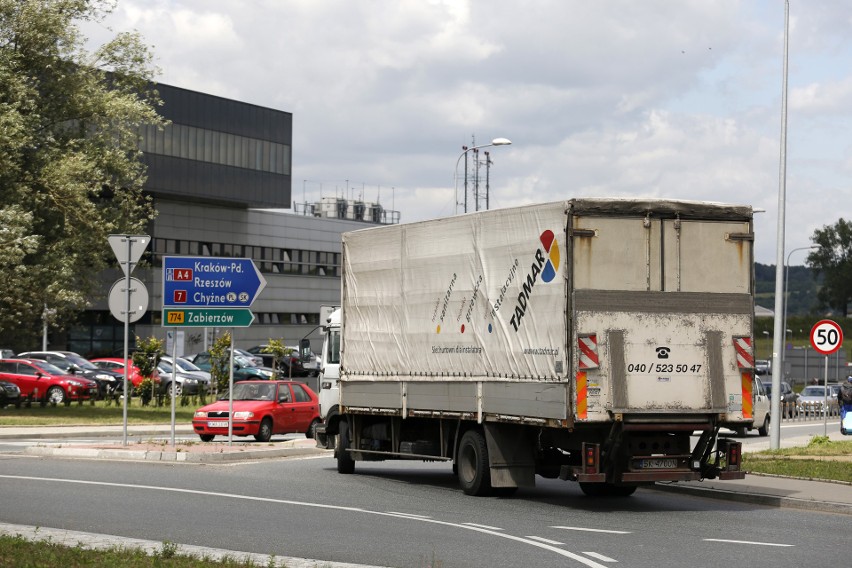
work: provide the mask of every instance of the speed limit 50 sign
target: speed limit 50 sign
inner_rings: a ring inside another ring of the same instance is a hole
[[[811,344],[816,351],[823,355],[831,355],[841,348],[843,341],[843,332],[839,324],[831,320],[821,320],[814,325],[810,334],[810,340]]]

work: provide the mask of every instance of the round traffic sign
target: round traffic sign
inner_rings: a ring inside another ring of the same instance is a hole
[[[111,288],[108,297],[108,305],[113,316],[120,321],[130,323],[137,321],[146,313],[149,301],[149,294],[143,282],[136,278],[130,277],[130,282],[129,295],[130,309],[128,317],[128,292],[127,279],[123,278],[116,281]]]
[[[810,338],[811,344],[816,351],[823,355],[829,355],[839,350],[842,345],[843,339],[843,332],[839,324],[831,320],[821,320],[814,325],[811,331]]]

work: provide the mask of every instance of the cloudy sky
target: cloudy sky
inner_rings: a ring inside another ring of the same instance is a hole
[[[291,112],[294,117],[292,180],[293,200],[304,202],[335,195],[375,202],[399,211],[404,222],[451,215],[461,211],[463,163],[455,170],[463,145],[486,144],[498,136],[510,139],[513,145],[490,148],[490,208],[587,196],[658,197],[744,203],[766,211],[756,216],[756,261],[775,264],[781,145],[784,15],[784,0],[336,0],[118,0],[117,10],[102,23],[82,28],[94,45],[113,32],[138,30],[155,53],[160,82]],[[813,230],[852,216],[852,6],[847,0],[791,0],[790,5],[786,250],[809,245]],[[805,251],[791,257],[791,264],[802,264]],[[482,193],[486,169],[480,168]]]

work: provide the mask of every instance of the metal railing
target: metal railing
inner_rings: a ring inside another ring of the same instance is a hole
[[[824,416],[835,417],[840,417],[840,407],[837,399],[829,399],[826,405],[822,401],[814,402],[782,402],[781,409],[782,421],[799,421],[822,420]]]

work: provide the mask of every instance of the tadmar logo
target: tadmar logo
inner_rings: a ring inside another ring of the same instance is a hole
[[[539,237],[543,248],[538,248],[534,254],[529,273],[527,275],[517,299],[517,303],[510,321],[516,333],[520,327],[523,318],[526,313],[530,296],[539,276],[543,282],[551,282],[555,278],[560,265],[560,251],[554,233],[547,229]]]

